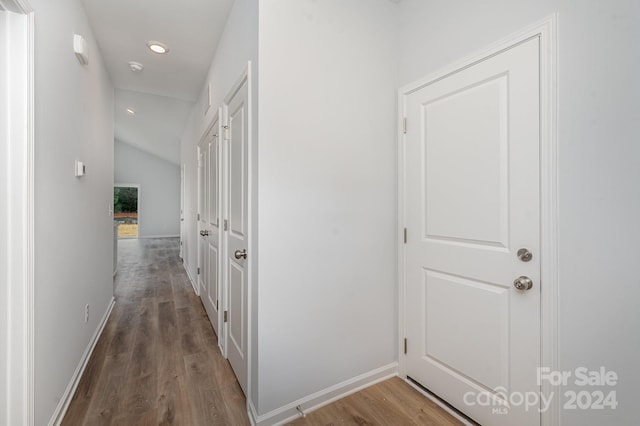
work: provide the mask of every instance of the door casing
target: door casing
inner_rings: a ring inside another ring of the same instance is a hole
[[[141,185],[134,183],[119,183],[115,182],[113,186],[114,190],[117,187],[122,187],[127,188],[131,187],[137,189],[137,212],[138,216],[137,220],[138,228],[138,233],[137,237],[126,237],[123,239],[140,239],[141,237],[140,233],[141,229],[140,223],[140,201]]]
[[[0,359],[4,363],[0,370],[0,377],[4,378],[5,391],[0,392],[0,424],[25,425],[34,425],[34,400],[35,382],[34,371],[35,323],[34,213],[34,182],[35,178],[34,133],[34,56],[35,13],[28,0],[0,0],[3,7],[0,12],[6,32],[1,62],[3,80],[0,84],[0,92],[7,103],[0,108],[0,122],[9,124],[0,126],[8,131],[0,133],[0,142],[7,150],[7,158],[3,160],[0,175],[3,201],[0,205],[0,216],[6,220],[1,228],[6,234],[5,244],[0,248],[1,264],[5,264],[0,282],[5,291],[0,302],[0,309],[4,316],[0,326]]]
[[[540,256],[541,266],[541,364],[553,371],[558,369],[557,350],[558,341],[557,318],[558,292],[557,229],[558,205],[557,174],[557,15],[551,15],[545,19],[522,30],[480,51],[414,82],[400,88],[398,92],[398,146],[397,159],[398,181],[398,213],[397,229],[399,300],[399,332],[398,336],[399,376],[407,378],[404,355],[405,318],[404,298],[406,285],[404,268],[405,258],[404,232],[405,226],[405,136],[406,96],[438,80],[448,76],[532,38],[538,37],[540,41],[540,140],[541,252]],[[542,392],[546,397],[553,395],[552,402],[548,410],[542,413],[541,419],[542,425],[554,426],[559,424],[560,406],[557,393],[546,381],[542,383]]]

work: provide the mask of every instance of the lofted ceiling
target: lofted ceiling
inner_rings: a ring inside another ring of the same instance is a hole
[[[197,99],[202,88],[232,4],[234,0],[82,0],[90,21],[106,66],[115,88],[115,131],[116,139],[135,146],[179,165],[180,158],[179,141],[191,106]],[[151,52],[147,47],[147,41],[158,41],[168,46],[169,53],[162,55]],[[131,61],[140,62],[145,68],[140,72],[133,73],[127,64]],[[134,109],[135,115],[127,114],[126,108]]]
[[[179,164],[180,154],[179,140],[193,103],[168,97],[137,92],[121,89],[115,89],[115,106],[114,119],[116,124],[115,129],[115,139],[151,153],[168,161]],[[128,109],[134,112],[134,114],[128,113]]]

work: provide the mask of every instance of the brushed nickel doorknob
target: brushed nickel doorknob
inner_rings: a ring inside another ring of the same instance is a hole
[[[533,282],[529,277],[525,276],[521,276],[515,279],[513,284],[516,289],[521,290],[528,290],[532,288],[533,286]]]
[[[517,251],[517,256],[521,261],[525,262],[529,262],[532,258],[532,253],[526,248],[522,248]]]
[[[242,249],[244,250],[237,250],[234,252],[234,256],[236,259],[240,259],[242,258],[246,259],[247,258],[247,254],[246,249]]]

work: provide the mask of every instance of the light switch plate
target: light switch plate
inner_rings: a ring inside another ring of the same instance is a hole
[[[84,175],[85,173],[85,166],[83,162],[76,160],[75,167],[75,175],[76,177],[80,177]]]
[[[74,34],[73,40],[73,44],[74,52],[79,62],[83,65],[87,65],[89,58],[88,46],[86,40],[82,36],[78,34]]]

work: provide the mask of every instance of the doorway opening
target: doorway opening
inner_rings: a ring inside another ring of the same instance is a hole
[[[139,185],[116,185],[114,188],[114,220],[117,226],[117,235],[118,239],[135,238],[139,238],[139,219],[138,215]]]

